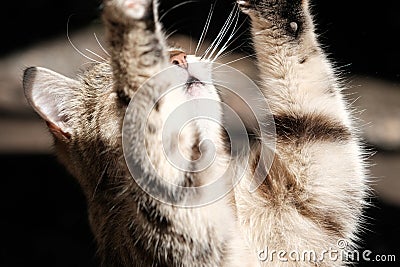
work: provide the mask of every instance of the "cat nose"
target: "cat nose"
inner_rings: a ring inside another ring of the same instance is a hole
[[[170,58],[170,62],[175,65],[179,66],[185,69],[189,68],[188,67],[187,61],[186,58],[187,57],[186,53],[182,52],[178,52],[180,53],[171,54]]]

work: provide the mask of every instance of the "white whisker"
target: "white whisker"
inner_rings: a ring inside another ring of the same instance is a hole
[[[234,60],[230,61],[226,63],[222,63],[217,67],[212,70],[217,70],[219,68],[223,66],[227,66],[228,65],[244,59],[254,56],[256,54],[249,54],[251,55],[244,56]]]
[[[233,36],[232,34],[231,32],[231,34],[228,38],[228,39],[217,54],[216,55],[212,61],[215,61],[221,53],[227,49],[227,44],[229,43]],[[238,22],[239,16],[237,16],[235,24],[233,28],[233,29],[232,33],[235,29]],[[213,49],[216,51],[218,49],[219,45],[218,43],[218,46]],[[214,52],[214,50],[213,53],[210,55],[210,59],[212,54],[213,56]],[[229,29],[225,32],[227,33]],[[221,40],[222,42],[222,39]]]
[[[209,52],[215,45],[220,39],[221,37],[224,33],[226,28],[230,21],[230,19],[233,13],[233,9],[222,27],[221,30],[215,39],[206,50],[202,56],[200,57],[202,58],[206,57]]]
[[[102,45],[99,40],[95,32],[94,35],[94,36],[101,49],[103,50],[106,55],[110,57],[110,55],[107,51]]]
[[[208,31],[212,16],[214,11],[215,5],[211,5],[211,8],[207,18],[206,24],[201,35],[197,46],[195,51],[194,55],[197,56],[198,51],[201,47],[205,39],[205,37]]]
[[[205,57],[208,53],[207,59],[210,59],[215,52],[219,45],[222,41],[229,29],[230,29],[232,21],[235,19],[236,15],[235,13],[235,16],[233,15],[236,8],[236,6],[234,6],[234,7],[230,13],[230,14],[224,24],[220,32],[217,36],[213,43],[210,46],[205,53]],[[212,52],[209,54],[208,55],[209,52],[212,48]]]
[[[233,54],[234,50],[233,48],[232,50],[228,51],[217,58],[219,60],[220,60],[232,54]],[[236,47],[235,49],[239,47],[241,46]]]
[[[165,38],[168,39],[169,38],[179,30],[175,30],[173,31],[166,36]]]
[[[189,20],[187,19],[183,19],[185,20],[181,20],[172,24],[169,28],[165,30],[165,35],[166,33],[168,37],[169,36],[173,34],[168,34],[168,31],[169,33],[172,29],[177,28],[179,29],[179,27],[177,27],[177,26],[186,22],[187,21]],[[172,33],[174,33],[178,31],[179,30],[173,30]]]
[[[210,50],[217,46],[221,41],[221,39],[225,34],[227,26],[230,24],[230,20],[232,15],[232,12],[231,12],[228,18],[225,22],[219,33],[215,39],[211,44],[207,50],[205,52],[201,58],[206,57]],[[209,59],[209,56],[208,57]]]
[[[221,59],[232,53],[237,49],[241,47],[242,47],[245,42],[242,42],[242,43],[229,51],[223,54],[216,57],[214,61]],[[245,33],[243,32],[240,34],[233,40],[228,44],[226,48],[223,49],[223,52],[233,43]]]
[[[161,17],[159,18],[159,22],[160,21],[169,13],[173,10],[181,6],[189,3],[194,3],[199,1],[189,0],[191,1],[186,1],[178,4],[174,6],[161,15]]]
[[[67,28],[66,32],[67,38],[69,42],[74,49],[75,50],[81,55],[85,58],[91,60],[93,62],[100,63],[102,63],[98,61],[92,58],[91,58],[79,50],[72,42],[69,35],[69,23],[71,16],[68,19],[67,24]]]
[[[96,53],[92,51],[89,49],[85,49],[86,51],[96,56],[105,61],[107,60]]]
[[[231,34],[230,36],[224,45],[219,52],[218,52],[213,61],[217,60],[222,53],[233,43],[245,33],[243,32],[242,32],[238,35],[231,41],[231,40],[237,33],[239,31],[246,21],[245,19],[242,23],[241,23],[237,29],[235,29],[237,25],[239,18],[239,11],[238,9],[238,14],[236,22],[234,29]]]

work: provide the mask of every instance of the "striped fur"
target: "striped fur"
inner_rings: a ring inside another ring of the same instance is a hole
[[[258,60],[261,80],[260,85],[268,101],[275,120],[277,144],[275,154],[271,167],[264,181],[253,195],[245,191],[253,175],[249,174],[235,190],[237,212],[240,223],[254,251],[265,249],[291,251],[315,251],[319,256],[324,250],[337,249],[338,240],[345,239],[354,247],[367,189],[365,169],[362,152],[352,121],[352,117],[340,92],[340,87],[331,65],[321,50],[316,39],[311,16],[308,10],[308,1],[284,1],[262,0],[258,1],[238,1],[251,18],[253,38]],[[341,266],[346,265],[341,260],[316,262],[294,262],[290,264],[276,260],[267,266]],[[259,159],[256,155],[252,166],[257,166]],[[256,167],[252,168],[252,173],[256,173]],[[262,147],[262,142],[257,145]]]
[[[192,77],[182,77],[182,67],[200,80],[192,66],[198,58],[183,55],[182,51],[168,48],[158,20],[156,0],[104,0],[103,18],[110,50],[110,60],[87,69],[76,81],[42,68],[28,68],[24,75],[24,89],[29,102],[48,124],[55,141],[55,148],[60,159],[79,182],[86,196],[91,227],[98,245],[98,253],[102,266],[344,266],[342,261],[304,262],[262,262],[257,259],[258,251],[265,249],[292,251],[313,250],[318,253],[336,246],[337,241],[343,238],[355,245],[367,189],[362,152],[351,115],[341,93],[334,70],[318,45],[306,0],[260,0],[238,1],[239,5],[251,18],[253,38],[261,74],[260,86],[273,114],[276,132],[276,149],[270,163],[260,154],[265,145],[260,135],[253,139],[249,167],[239,184],[223,198],[209,205],[195,208],[181,208],[160,202],[146,193],[162,191],[165,197],[179,205],[207,197],[207,192],[194,190],[190,193],[171,187],[169,183],[190,187],[199,187],[221,176],[228,163],[229,150],[225,131],[204,121],[190,123],[182,130],[179,140],[166,143],[171,147],[179,147],[184,155],[193,161],[186,166],[189,171],[180,171],[170,165],[162,151],[162,129],[167,120],[166,115],[188,98],[181,89],[160,99],[148,117],[145,109],[156,102],[165,85],[145,81],[176,62],[185,66],[175,66],[166,83],[187,83]],[[142,174],[140,187],[132,177],[124,158],[122,143],[122,127],[127,105],[133,99],[137,100],[136,110],[125,119],[132,122],[128,128],[131,143],[127,153],[134,158]],[[213,140],[218,157],[209,168],[201,172],[193,172],[202,151],[201,142],[205,139]],[[216,101],[221,100],[213,85],[205,85],[208,93],[203,97]],[[262,182],[255,192],[250,192],[248,188],[254,176],[262,176]],[[215,105],[212,110],[221,118],[221,108]],[[175,131],[167,132],[168,140],[174,140]],[[240,157],[237,161],[237,169],[245,168]],[[230,176],[221,187],[230,187]]]

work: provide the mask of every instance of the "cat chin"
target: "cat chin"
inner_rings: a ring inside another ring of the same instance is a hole
[[[214,86],[212,85],[202,83],[198,82],[200,83],[193,83],[189,85],[187,85],[185,90],[185,94],[188,99],[194,99],[192,100],[199,99],[208,99],[214,102],[214,101],[219,103],[220,101],[216,90]]]
[[[188,85],[186,91],[185,91],[187,95],[191,98],[199,98],[206,97],[209,95],[208,90],[209,89],[205,87],[204,84],[200,83],[195,83]]]

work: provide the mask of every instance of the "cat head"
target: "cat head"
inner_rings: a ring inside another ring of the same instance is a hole
[[[30,67],[25,70],[23,76],[23,86],[26,98],[28,102],[32,107],[46,122],[52,133],[58,138],[65,140],[71,138],[77,125],[74,125],[77,114],[80,118],[82,112],[96,111],[92,109],[86,111],[82,103],[87,100],[92,102],[91,107],[100,106],[105,103],[95,101],[98,97],[103,98],[109,93],[109,100],[118,97],[117,93],[112,90],[113,79],[111,69],[107,63],[95,64],[84,71],[79,75],[77,79],[72,79],[46,68],[40,67]],[[188,55],[182,50],[175,48],[169,50],[171,64],[176,66],[174,72],[176,82],[175,86],[184,85],[185,89],[181,90],[181,95],[183,99],[187,99],[199,97],[208,98],[219,101],[219,96],[216,89],[212,84],[212,75],[211,64],[193,55]],[[157,104],[157,108],[161,108],[161,103],[167,103],[174,106],[174,99],[168,99],[168,94],[165,94]],[[121,103],[125,100],[121,99]]]
[[[103,160],[106,162],[114,158],[121,158],[122,151],[121,140],[123,122],[128,103],[125,98],[118,93],[113,86],[113,76],[111,68],[108,63],[95,64],[84,71],[75,79],[71,79],[53,71],[42,67],[31,67],[26,69],[23,76],[23,85],[27,101],[46,123],[53,137],[56,151],[61,160],[71,172],[75,176],[83,183],[88,183],[86,180],[89,175],[99,175],[105,165],[99,163]],[[170,49],[170,65],[168,73],[174,76],[172,80],[176,86],[171,90],[145,92],[137,93],[136,101],[146,108],[151,106],[153,110],[148,118],[151,122],[152,131],[162,129],[167,119],[171,120],[171,115],[181,105],[188,101],[199,99],[209,99],[217,103],[221,100],[212,82],[211,66],[207,64],[200,64],[201,60],[194,56],[186,55],[182,50]],[[186,131],[186,136],[193,136],[196,132],[204,139],[218,139],[220,134],[214,135],[211,124],[206,120],[190,123],[191,130]],[[213,112],[220,113],[218,105]],[[210,109],[201,104],[198,108]],[[187,150],[192,149],[188,144]],[[93,184],[88,186],[93,188]]]

